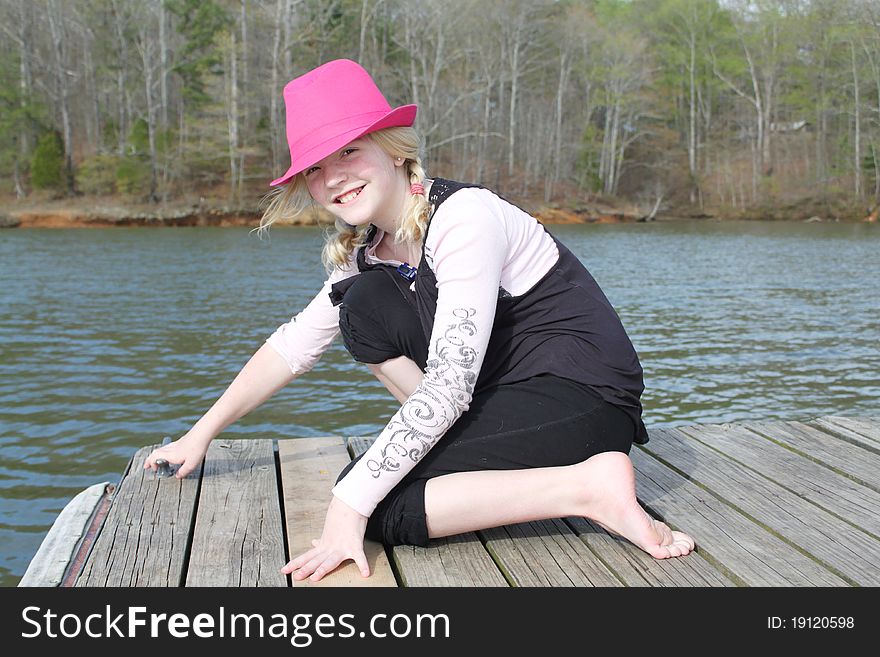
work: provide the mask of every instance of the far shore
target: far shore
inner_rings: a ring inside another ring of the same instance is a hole
[[[258,201],[243,207],[230,207],[217,202],[183,203],[177,202],[164,205],[149,205],[116,200],[110,204],[101,198],[76,197],[72,199],[37,201],[7,201],[0,213],[0,228],[87,228],[126,227],[259,226],[261,214]],[[650,210],[620,199],[591,199],[573,204],[546,204],[518,201],[521,206],[546,224],[609,224],[654,221],[711,220],[761,220],[815,222],[870,222],[877,221],[878,210],[809,201],[783,204],[765,205],[744,210],[732,208],[704,209],[689,207],[663,207],[652,216]],[[332,217],[323,209],[311,207],[293,220],[280,222],[276,225],[321,226],[332,224]]]

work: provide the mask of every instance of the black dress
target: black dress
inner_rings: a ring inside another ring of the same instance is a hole
[[[565,246],[554,238],[560,258],[541,280],[523,295],[512,296],[501,287],[492,333],[468,409],[382,500],[368,519],[366,537],[392,545],[403,544],[426,545],[429,539],[425,511],[425,486],[431,478],[458,472],[562,466],[576,464],[608,450],[628,453],[633,442],[647,443],[647,433],[641,419],[642,370],[633,347],[617,315],[589,272]],[[365,248],[357,253],[359,274],[334,284],[330,297],[340,308],[340,326],[343,342],[357,362],[378,363],[404,355],[425,369],[437,300],[436,279],[423,250],[431,222],[424,234],[422,259],[416,272],[387,265],[366,263]],[[453,193],[470,185],[434,178],[429,197],[434,212]],[[337,482],[356,464],[357,458],[342,471]],[[375,230],[367,238],[371,243]]]

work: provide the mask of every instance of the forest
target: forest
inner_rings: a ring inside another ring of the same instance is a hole
[[[874,211],[880,195],[880,1],[869,0],[0,0],[0,195],[10,200],[108,197],[161,205],[207,197],[237,207],[255,207],[271,179],[287,168],[282,89],[286,81],[330,59],[345,57],[359,61],[371,72],[392,105],[414,102],[420,106],[416,126],[424,137],[428,174],[483,183],[504,193],[536,203],[574,208],[590,199],[625,199],[646,208],[693,214],[781,213],[795,207],[797,216],[826,213],[860,218]]]

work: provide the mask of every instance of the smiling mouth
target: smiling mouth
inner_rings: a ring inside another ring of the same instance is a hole
[[[352,201],[360,194],[364,188],[363,186],[340,195],[334,199],[334,203],[340,204],[344,204],[348,203]]]

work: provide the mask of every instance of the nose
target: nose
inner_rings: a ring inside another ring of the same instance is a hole
[[[347,174],[343,163],[337,162],[333,162],[325,165],[325,180],[327,187],[332,188],[339,186],[347,180]]]

